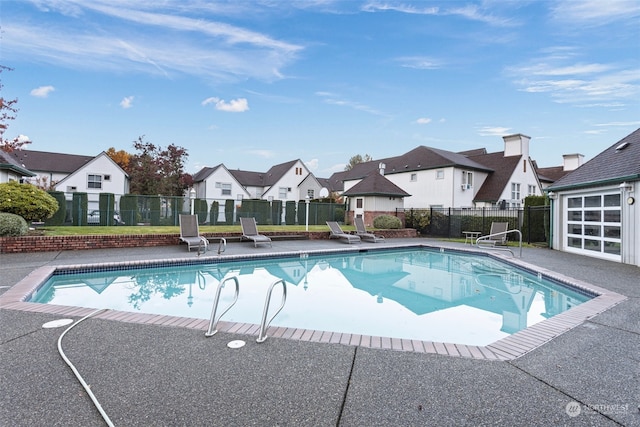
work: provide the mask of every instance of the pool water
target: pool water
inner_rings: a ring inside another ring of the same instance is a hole
[[[268,288],[275,280],[284,279],[287,285],[287,301],[283,310],[272,322],[272,326],[473,345],[486,345],[560,313],[589,300],[590,296],[538,275],[485,256],[423,248],[397,250],[381,250],[332,254],[305,254],[277,259],[271,258],[166,267],[55,274],[33,295],[31,302],[209,319],[217,286],[221,281],[234,276],[238,278],[240,289],[238,303],[220,320],[225,321],[259,324]],[[233,301],[235,287],[231,279],[222,290],[218,314]],[[272,300],[272,310],[278,309],[282,286],[275,286]]]

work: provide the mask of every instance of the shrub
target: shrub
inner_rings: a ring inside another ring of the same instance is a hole
[[[24,218],[18,215],[10,213],[0,212],[0,237],[19,236],[25,235],[28,231],[28,227],[27,223]]]
[[[0,212],[6,212],[21,216],[27,221],[42,221],[48,219],[58,210],[58,203],[55,198],[50,195],[45,191],[38,188],[30,184],[21,184],[15,181],[0,184]]]
[[[401,220],[397,217],[390,215],[382,215],[375,218],[373,222],[374,228],[383,229],[398,229],[402,228],[402,224]]]
[[[64,225],[66,218],[67,210],[65,194],[64,192],[56,191],[49,191],[49,194],[57,200],[59,208],[54,214],[54,215],[45,221],[45,224],[48,225],[55,226]]]

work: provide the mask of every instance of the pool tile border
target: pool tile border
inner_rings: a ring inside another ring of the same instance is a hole
[[[627,297],[579,280],[503,255],[462,248],[445,248],[429,245],[385,246],[384,249],[407,249],[411,247],[438,249],[443,252],[464,252],[488,256],[560,282],[578,291],[595,297],[571,309],[485,346],[478,346],[332,332],[273,326],[266,331],[268,337],[322,343],[327,343],[397,351],[409,351],[419,353],[488,360],[514,360],[627,299]],[[156,266],[194,265],[238,260],[265,259],[277,257],[297,257],[301,256],[372,251],[383,249],[363,249],[355,248],[290,252],[279,252],[268,254],[222,256],[205,256],[189,261],[179,258],[173,259],[92,264],[88,265],[44,266],[35,270],[0,296],[0,308],[64,316],[79,317],[92,316],[98,319],[163,326],[188,328],[204,331],[208,329],[209,320],[164,315],[136,313],[113,310],[99,310],[88,308],[32,303],[26,301],[55,273],[108,271],[117,269]],[[218,325],[218,331],[232,334],[257,336],[260,325],[220,321]]]

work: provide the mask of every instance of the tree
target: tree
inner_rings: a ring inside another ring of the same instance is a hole
[[[343,170],[347,171],[352,169],[355,165],[360,163],[372,161],[372,157],[367,154],[365,154],[364,158],[359,154],[356,155],[352,157],[351,157],[348,163]]]
[[[18,98],[8,100],[1,96],[0,97],[0,149],[9,152],[22,148],[23,146],[31,143],[32,142],[22,136],[19,136],[12,139],[5,139],[4,134],[9,125],[9,121],[14,120],[18,111],[16,105],[18,101]],[[5,70],[10,71],[13,69],[0,65],[0,73]],[[3,85],[0,79],[0,95],[2,92]]]
[[[124,150],[115,151],[117,150],[113,147],[110,147],[105,153],[117,164],[124,170],[127,171],[129,167],[129,163],[132,155]]]
[[[193,184],[192,177],[184,172],[184,161],[189,156],[185,148],[171,144],[165,149],[144,140],[144,135],[138,138],[133,144],[138,153],[131,155],[126,170],[131,179],[131,193],[135,194],[148,195],[180,196],[184,194],[185,189]]]

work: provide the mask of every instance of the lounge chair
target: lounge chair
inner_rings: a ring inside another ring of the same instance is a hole
[[[254,247],[257,247],[257,244],[262,243],[267,243],[272,247],[272,241],[268,236],[262,235],[258,233],[257,226],[255,218],[251,217],[240,217],[240,219],[242,230],[242,235],[241,240],[250,240],[254,242]]]
[[[330,239],[336,238],[345,240],[349,243],[361,242],[360,236],[351,234],[344,233],[338,223],[334,221],[328,221],[326,222],[330,229]]]
[[[180,241],[186,243],[189,251],[194,247],[198,248],[199,253],[202,247],[204,252],[206,252],[208,248],[209,242],[206,238],[200,235],[197,215],[179,215],[180,233]]]
[[[384,236],[378,235],[371,233],[367,232],[366,227],[364,221],[362,217],[355,217],[354,221],[356,229],[356,233],[362,240],[374,242],[380,242],[385,240]]]
[[[507,245],[507,234],[498,234],[508,231],[508,222],[492,222],[490,232],[487,236],[482,236],[478,242],[480,244],[495,246],[496,245]]]

